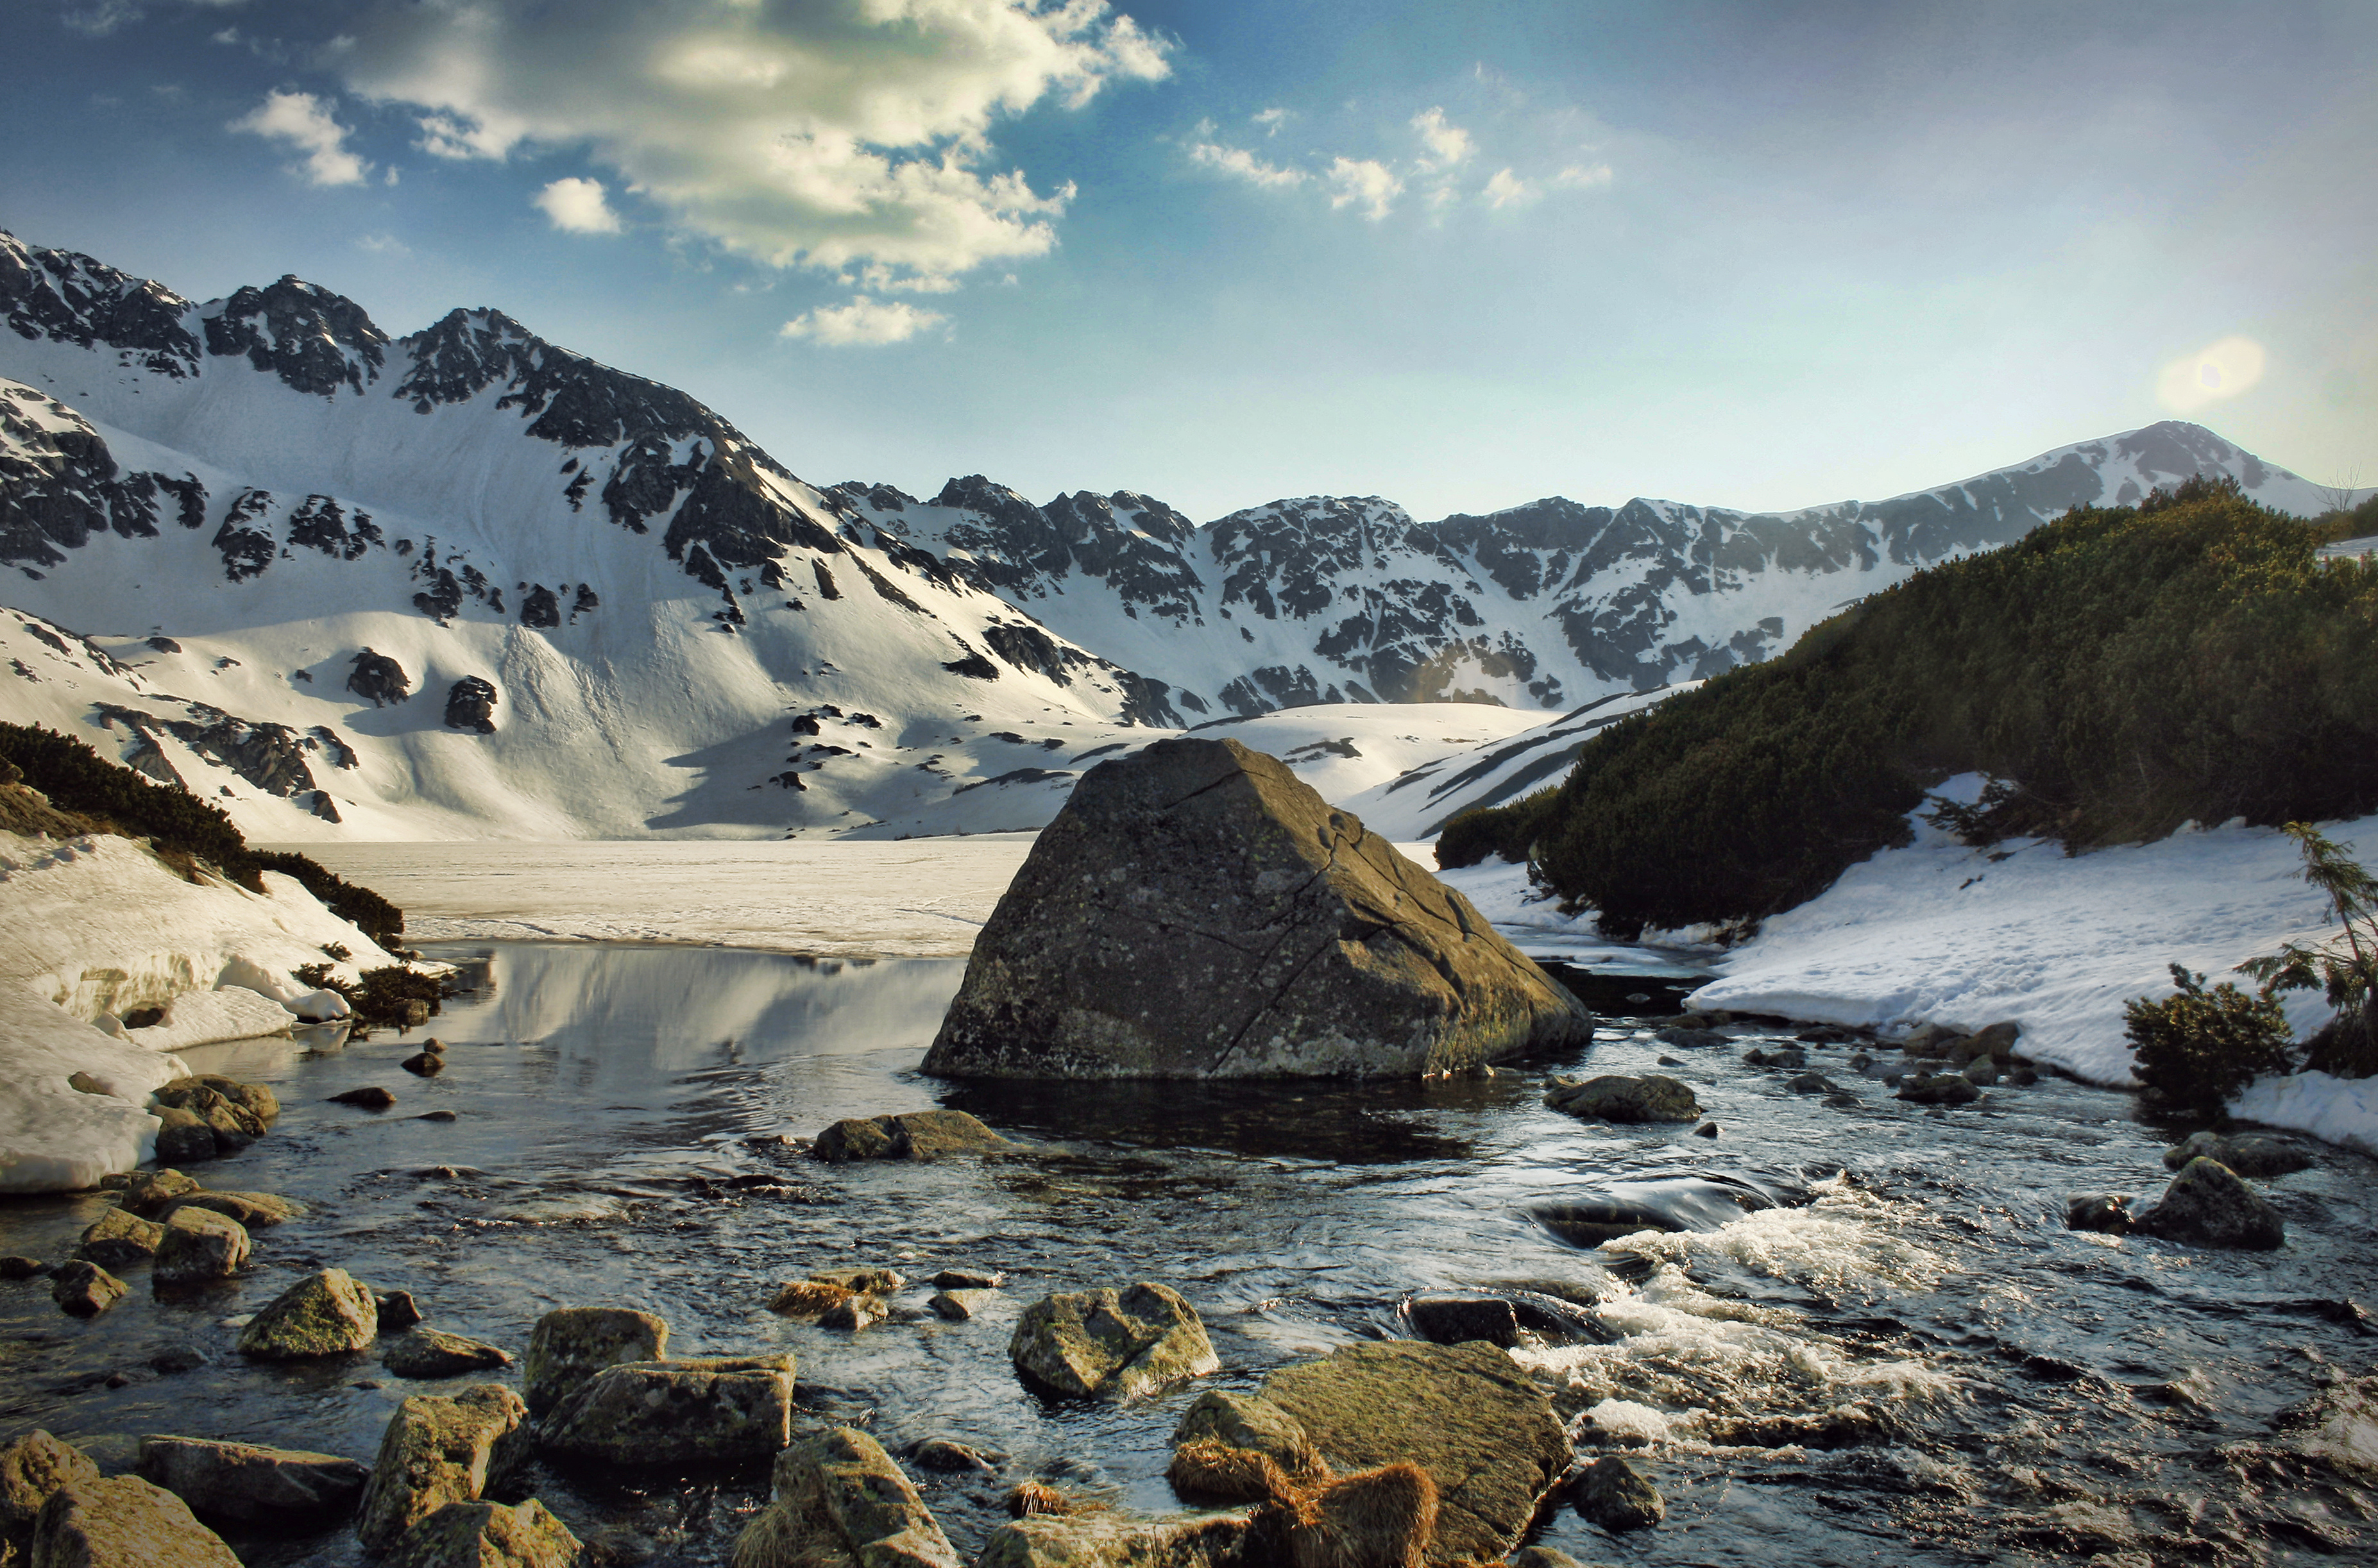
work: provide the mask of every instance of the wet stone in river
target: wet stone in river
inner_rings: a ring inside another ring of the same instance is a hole
[[[602,1369],[624,1363],[660,1360],[666,1356],[669,1335],[668,1323],[655,1314],[619,1308],[565,1308],[544,1314],[533,1329],[523,1363],[523,1393],[532,1414],[545,1415]]]
[[[37,1568],[240,1568],[239,1560],[219,1537],[200,1524],[182,1499],[139,1477],[127,1475],[104,1479],[71,1481],[47,1500],[34,1526],[29,1558]]]
[[[78,1258],[58,1268],[53,1277],[52,1295],[56,1306],[71,1316],[89,1318],[111,1309],[128,1293],[128,1287],[99,1265]]]
[[[1196,1312],[1178,1292],[1161,1283],[1140,1282],[1121,1292],[1111,1287],[1051,1295],[1026,1309],[1012,1336],[1008,1355],[1027,1382],[1061,1395],[1128,1399],[1154,1394],[1173,1383],[1218,1371],[1220,1364]]]
[[[385,1430],[358,1508],[356,1533],[366,1551],[377,1552],[391,1547],[412,1526],[450,1502],[477,1501],[488,1491],[500,1490],[531,1455],[527,1407],[518,1394],[499,1384],[480,1384],[451,1397],[415,1395],[402,1401]]]
[[[783,1448],[790,1436],[795,1363],[791,1354],[619,1364],[595,1371],[542,1419],[539,1444],[548,1453],[615,1465],[691,1465],[764,1458]]]
[[[377,1302],[369,1288],[335,1267],[307,1275],[282,1293],[244,1328],[236,1347],[243,1356],[268,1360],[300,1359],[368,1349],[378,1334]]]
[[[328,1454],[181,1436],[150,1436],[141,1440],[138,1463],[142,1476],[176,1494],[202,1515],[297,1526],[344,1518],[353,1513],[371,1475],[369,1466],[354,1460]]]
[[[389,1342],[381,1351],[381,1362],[396,1376],[417,1380],[443,1378],[508,1365],[513,1358],[498,1347],[426,1326],[417,1326]]]
[[[450,1502],[412,1526],[397,1541],[386,1560],[385,1568],[572,1568],[584,1551],[580,1540],[539,1501],[533,1498],[513,1505],[486,1502]]]

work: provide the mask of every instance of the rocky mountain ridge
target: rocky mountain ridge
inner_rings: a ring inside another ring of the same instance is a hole
[[[138,663],[149,635],[211,652],[210,689],[150,712],[116,689],[67,717],[153,770],[193,757],[306,809],[306,822],[382,834],[820,831],[917,815],[969,790],[1043,800],[1066,778],[1002,763],[1022,725],[1162,731],[1308,703],[1464,701],[1557,712],[1765,658],[1832,608],[1943,556],[2004,542],[2077,501],[2114,501],[2199,469],[2237,473],[2252,493],[2300,507],[2317,492],[2194,425],[2158,425],[1919,496],[1763,517],[1638,498],[1614,509],[1557,499],[1423,523],[1382,497],[1303,497],[1247,509],[1202,526],[1147,495],[1073,493],[1039,505],[980,475],[952,480],[929,502],[881,484],[810,485],[688,394],[558,348],[497,310],[455,310],[415,334],[391,338],[355,303],[292,277],[202,304],[86,257],[0,238],[0,563],[18,572],[6,600],[45,624],[92,632],[104,657]],[[284,792],[328,732],[362,763]],[[893,731],[836,747],[815,724],[854,712]],[[403,695],[355,683],[366,659],[402,676]]]

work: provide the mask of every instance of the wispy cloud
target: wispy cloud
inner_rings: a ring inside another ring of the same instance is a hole
[[[1474,156],[1475,143],[1468,131],[1449,122],[1441,107],[1431,107],[1414,117],[1410,124],[1422,141],[1424,151],[1417,162],[1417,168],[1424,174],[1454,170]]]
[[[1510,207],[1529,205],[1540,199],[1543,193],[1529,182],[1515,175],[1509,168],[1503,168],[1490,177],[1481,193],[1482,198],[1492,208],[1500,209]]]
[[[555,229],[579,233],[618,233],[624,228],[620,219],[607,205],[605,185],[591,178],[567,177],[548,183],[532,198],[534,205],[545,212]]]
[[[336,65],[357,93],[414,110],[425,150],[445,159],[507,160],[530,148],[578,148],[695,238],[768,264],[839,272],[880,269],[911,281],[934,281],[1049,251],[1074,187],[1035,188],[1022,170],[998,166],[990,137],[999,122],[1047,102],[1077,108],[1111,84],[1164,78],[1171,45],[1099,0],[868,0],[864,5],[779,6],[737,1],[659,7],[640,0],[430,0],[372,9]]]
[[[1614,173],[1609,163],[1597,162],[1592,164],[1566,166],[1554,176],[1552,183],[1555,188],[1577,190],[1601,188],[1613,184]]]
[[[812,341],[828,347],[872,347],[899,343],[946,322],[946,316],[901,301],[883,301],[859,294],[843,305],[818,307],[785,323],[778,335],[786,339]]]
[[[229,123],[227,128],[278,140],[305,154],[302,163],[291,167],[313,185],[324,186],[361,185],[374,166],[344,146],[348,130],[336,122],[329,102],[307,92],[274,90],[251,113]]]
[[[1303,172],[1266,162],[1247,150],[1209,142],[1194,142],[1186,150],[1193,162],[1267,189],[1284,189],[1303,184],[1307,176]]]
[[[1330,204],[1334,209],[1355,205],[1366,218],[1375,222],[1387,217],[1404,187],[1403,180],[1384,163],[1370,160],[1351,160],[1342,156],[1337,158],[1324,175],[1331,188]]]
[[[357,248],[370,254],[401,258],[412,255],[410,247],[392,234],[383,233],[359,236],[354,243]]]
[[[1267,136],[1276,136],[1281,127],[1291,115],[1291,111],[1278,106],[1260,111],[1250,116],[1251,123],[1264,128]]]

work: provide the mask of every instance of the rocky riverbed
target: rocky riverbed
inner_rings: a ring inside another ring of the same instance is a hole
[[[1128,1510],[1173,1510],[1173,1430],[1203,1389],[1245,1394],[1340,1347],[1413,1340],[1500,1293],[1515,1369],[1553,1401],[1580,1467],[1620,1456],[1660,1494],[1660,1522],[1607,1464],[1545,1516],[1540,1538],[1583,1560],[1636,1563],[2302,1562],[2369,1560],[2372,1436],[2358,1383],[2372,1359],[2371,1161],[2322,1148],[2309,1168],[2252,1180],[2285,1223],[2284,1248],[2247,1252],[2066,1228],[2075,1193],[2161,1194],[2177,1131],[2139,1122],[2132,1098],[2048,1074],[1936,1107],[1898,1099],[1899,1053],[1741,1023],[1687,1041],[1645,1019],[1608,1019],[1592,1047],[1433,1084],[940,1084],[913,1074],[960,975],[955,961],[847,963],[723,950],[519,945],[437,952],[476,966],[482,987],[414,1034],[193,1051],[192,1068],[270,1085],[282,1108],[270,1136],[192,1171],[210,1188],[285,1197],[305,1210],[257,1230],[242,1273],[157,1293],[136,1263],[124,1299],[86,1323],[59,1312],[46,1278],[0,1284],[0,1440],[40,1427],[78,1443],[109,1472],[133,1468],[144,1435],[238,1440],[370,1463],[404,1397],[521,1381],[534,1324],[561,1306],[630,1307],[667,1321],[671,1358],[793,1356],[795,1425],[857,1425],[901,1461],[961,1555],[988,1539],[1021,1480]],[[1067,1400],[1025,1385],[1007,1356],[1017,1321],[1046,1296],[1146,1282],[1165,1285],[1198,1313],[1220,1371],[1138,1400]],[[642,1473],[551,1452],[518,1479],[606,1563],[719,1562],[769,1496],[764,1461]],[[334,1268],[418,1305],[427,1329],[510,1355],[442,1378],[393,1346],[285,1362],[237,1352],[252,1316],[306,1274]],[[970,1112],[1023,1146],[987,1157],[822,1163],[805,1144],[834,1122],[944,1107]],[[1686,1086],[1698,1115],[1667,1123],[1587,1121],[1543,1103],[1554,1080],[1658,1074]],[[0,1252],[61,1262],[115,1200],[94,1192],[0,1207]],[[847,1269],[893,1269],[905,1279],[859,1329],[769,1309],[787,1285]],[[354,1526],[219,1522],[250,1566],[360,1562]],[[1676,1226],[1607,1239],[1579,1217],[1616,1211]],[[1002,1275],[945,1316],[931,1278]],[[1674,990],[1644,985],[1600,999],[1664,1014]],[[446,1045],[434,1077],[402,1071],[427,1033]],[[931,1468],[931,1444],[963,1445],[987,1463]],[[383,1110],[330,1101],[364,1086],[391,1092]]]

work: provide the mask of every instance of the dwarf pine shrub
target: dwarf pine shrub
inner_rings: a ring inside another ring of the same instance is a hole
[[[2135,1074],[2153,1096],[2174,1108],[2218,1118],[2227,1103],[2259,1075],[2288,1071],[2291,1065],[2291,1035],[2283,1012],[2275,1002],[2225,981],[2206,990],[2204,976],[2176,964],[2169,966],[2178,992],[2161,1002],[2134,998],[2125,1004],[2126,1033],[2134,1049]]]

